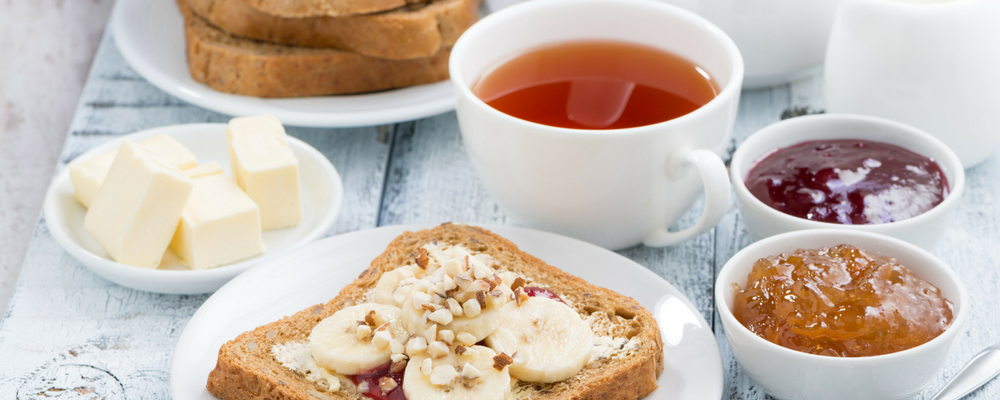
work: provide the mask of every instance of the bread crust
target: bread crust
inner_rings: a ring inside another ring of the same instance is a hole
[[[192,79],[220,92],[266,98],[296,97],[371,92],[435,82],[448,79],[448,59],[451,48],[443,48],[431,57],[407,60],[391,60],[371,57],[344,51],[272,44],[234,37],[212,26],[198,16],[189,16],[186,21],[187,61]]]
[[[284,18],[299,18],[327,16],[332,17],[374,13],[398,8],[407,4],[423,2],[427,0],[240,0],[249,6],[265,13]]]
[[[192,12],[230,34],[268,42],[309,47],[341,49],[373,57],[392,59],[413,59],[433,56],[443,47],[451,47],[461,34],[478,19],[477,11],[479,0],[433,0],[426,3],[413,4],[382,13],[332,17],[284,18],[262,12],[248,5],[242,0],[188,0]]]
[[[363,302],[382,274],[405,264],[419,247],[434,240],[451,244],[461,244],[474,251],[488,253],[509,270],[532,278],[557,293],[583,316],[605,313],[619,323],[619,332],[642,345],[626,357],[608,358],[590,363],[577,375],[565,381],[549,384],[519,383],[515,389],[529,392],[533,399],[614,399],[629,400],[644,397],[657,388],[656,379],[663,370],[663,347],[658,326],[651,313],[631,298],[586,282],[521,251],[511,242],[480,227],[451,224],[444,224],[435,228],[416,232],[407,232],[395,239],[354,282],[344,287],[336,297],[327,303],[308,308],[293,315],[244,333],[221,347],[216,368],[210,373],[206,388],[215,396],[227,400],[256,399],[292,399],[296,400],[335,399],[367,399],[348,388],[335,393],[323,393],[323,388],[307,381],[300,375],[280,365],[269,353],[274,344],[306,340],[313,327],[323,319],[345,307]]]

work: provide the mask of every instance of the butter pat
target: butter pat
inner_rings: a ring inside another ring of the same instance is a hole
[[[173,236],[192,191],[194,183],[176,168],[161,163],[152,155],[135,142],[124,140],[85,218],[84,227],[102,246],[114,260],[120,263],[145,268],[157,268]]]
[[[230,121],[227,133],[231,166],[236,184],[259,206],[262,230],[280,229],[294,226],[301,222],[302,212],[300,198],[298,162],[286,142],[287,138],[285,131],[278,119],[270,115],[235,118]]]
[[[183,171],[184,174],[190,178],[193,179],[215,174],[224,174],[222,167],[218,163],[214,162],[209,162],[198,166],[194,168]]]
[[[69,168],[69,172],[74,191],[75,198],[84,206],[89,208],[106,177],[118,150],[116,149],[98,155],[72,164]],[[190,150],[168,135],[160,134],[137,142],[144,150],[164,164],[184,170],[197,166],[197,160]]]
[[[176,232],[170,245],[171,249],[192,269],[205,269],[231,263],[261,254],[265,249],[262,239],[258,206],[227,176],[221,173],[221,168],[216,172],[193,178],[194,187]]]

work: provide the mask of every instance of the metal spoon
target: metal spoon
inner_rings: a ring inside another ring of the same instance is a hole
[[[983,351],[972,358],[966,366],[943,387],[931,400],[957,400],[967,395],[988,382],[1000,374],[1000,344],[987,348]]]

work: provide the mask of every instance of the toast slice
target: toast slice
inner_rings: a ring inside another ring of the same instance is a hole
[[[374,57],[393,59],[407,59],[433,57],[441,48],[453,46],[460,35],[478,19],[477,10],[479,0],[433,0],[426,3],[415,3],[382,13],[334,17],[284,18],[268,14],[251,7],[243,0],[187,0],[192,12],[228,33],[238,36],[274,43],[321,48],[335,48]]]
[[[274,98],[360,93],[391,89],[440,81],[448,79],[448,59],[451,48],[442,48],[431,57],[403,60],[389,60],[333,49],[322,49],[274,44],[235,37],[211,25],[201,18],[187,12],[185,29],[189,72],[194,80],[220,92],[257,97]]]
[[[424,245],[433,241],[464,246],[471,251],[488,254],[509,271],[534,278],[533,283],[545,285],[561,297],[584,318],[590,321],[595,334],[629,339],[634,344],[629,351],[618,356],[593,360],[574,376],[564,381],[543,384],[520,382],[512,389],[511,399],[634,399],[646,396],[657,387],[656,380],[663,368],[663,347],[657,323],[651,313],[631,298],[594,285],[560,270],[520,250],[513,243],[482,228],[447,223],[434,228],[417,232],[407,232],[395,239],[354,282],[346,286],[330,302],[305,309],[293,315],[244,333],[221,347],[216,367],[208,377],[207,388],[212,394],[225,400],[244,399],[293,399],[297,400],[336,399],[366,399],[352,387],[343,387],[335,393],[325,392],[326,388],[307,381],[303,375],[282,366],[271,353],[272,346],[306,340],[314,326],[340,309],[367,301],[383,273],[400,267],[412,260],[415,252]]]
[[[240,0],[250,7],[265,13],[284,18],[333,17],[374,13],[398,8],[410,3],[419,3],[427,0]]]

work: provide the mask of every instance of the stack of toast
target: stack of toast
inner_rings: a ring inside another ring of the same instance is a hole
[[[451,47],[462,33],[477,20],[478,0],[177,0],[185,21],[188,66],[193,79],[221,92],[248,96],[272,98],[344,94],[378,91],[440,81],[448,78],[448,58]]]

